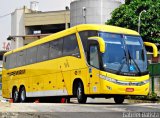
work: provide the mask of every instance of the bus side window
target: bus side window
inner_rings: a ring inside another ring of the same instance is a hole
[[[98,36],[98,35],[97,31],[91,30],[87,31],[83,31],[79,32],[79,34],[81,38],[82,44],[87,58],[87,43],[88,37],[97,36]]]
[[[37,60],[37,46],[27,49],[26,63],[27,64],[32,64],[36,62]]]
[[[57,58],[62,56],[63,40],[63,38],[56,40],[50,42],[49,53],[49,59],[52,59]]]
[[[7,55],[6,58],[5,68],[8,69],[9,69],[10,56],[11,55]]]
[[[49,59],[49,43],[46,43],[44,44],[38,46],[37,61],[39,62],[44,61]]]
[[[26,60],[25,62],[26,56],[26,50],[23,50],[17,53],[17,66],[22,66],[26,64]]]
[[[13,68],[17,67],[17,53],[14,53],[10,55],[9,62],[9,68]]]
[[[63,56],[74,56],[79,58],[80,56],[79,48],[76,36],[74,33],[73,35],[71,35],[64,37],[63,50]]]
[[[99,60],[98,56],[99,58],[98,53],[98,46],[94,45],[91,45],[89,51],[90,49],[89,60],[89,64],[94,67],[99,68]]]
[[[4,56],[3,59],[3,67],[6,68],[6,64],[7,56]]]
[[[6,64],[6,56],[4,56],[4,59],[3,59]]]

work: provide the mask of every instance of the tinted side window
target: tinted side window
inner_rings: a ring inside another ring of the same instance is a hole
[[[98,47],[95,45],[91,46],[90,47],[90,53],[89,58],[90,56],[89,64],[97,68],[99,68],[99,60],[98,56],[99,58],[98,53]]]
[[[37,46],[27,49],[27,55],[26,60],[26,64],[31,64],[36,62],[37,56]]]
[[[7,55],[5,58],[4,68],[5,67],[7,69],[9,69],[10,57],[10,55]]]
[[[3,56],[3,67],[6,68],[6,56]]]
[[[73,56],[80,57],[79,49],[77,39],[75,34],[71,35],[70,35],[66,37],[64,37],[63,50],[63,55],[66,56],[64,55],[69,55]]]
[[[63,39],[59,39],[57,40],[52,41],[51,40],[50,45],[49,58],[52,59],[59,57],[63,56],[62,55],[63,41]]]
[[[26,64],[25,59],[26,61],[26,50],[24,50],[17,53],[17,66],[22,66]]]
[[[11,54],[9,60],[9,68],[13,68],[17,66],[17,60],[16,62],[17,58],[17,53],[13,53],[15,54]]]
[[[46,43],[38,46],[37,60],[37,61],[41,62],[39,61],[44,61],[49,59],[49,43]]]
[[[84,48],[85,53],[87,50],[87,43],[88,37],[97,36],[98,36],[98,32],[93,30],[91,31],[83,31],[79,32],[79,34],[81,38],[82,44]]]

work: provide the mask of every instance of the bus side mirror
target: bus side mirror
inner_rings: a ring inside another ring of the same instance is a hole
[[[106,52],[105,51],[105,43],[103,39],[104,38],[98,37],[89,37],[88,40],[90,40],[97,41],[99,45],[100,51],[102,53]]]
[[[145,47],[146,46],[149,46],[153,48],[153,57],[157,57],[158,55],[158,50],[157,46],[153,43],[148,42],[144,42]]]

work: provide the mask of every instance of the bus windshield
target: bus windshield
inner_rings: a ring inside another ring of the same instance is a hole
[[[102,54],[103,67],[107,72],[107,70],[111,70],[115,71],[119,73],[139,73],[146,72],[147,70],[147,61],[144,48],[143,49],[143,44],[142,40],[140,36],[133,36],[129,35],[117,34],[101,32],[99,35],[101,37],[105,40],[106,48],[105,53]]]

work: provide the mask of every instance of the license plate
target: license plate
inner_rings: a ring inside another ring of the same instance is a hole
[[[126,92],[133,92],[134,90],[134,88],[126,88]]]

